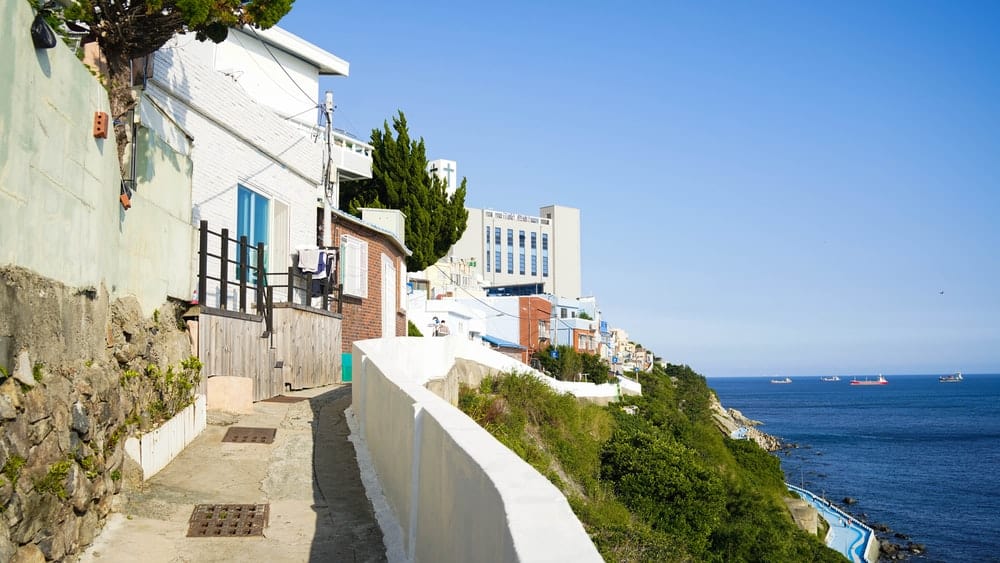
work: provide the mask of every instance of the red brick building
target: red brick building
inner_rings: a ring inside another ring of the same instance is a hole
[[[342,339],[343,352],[350,352],[355,341],[383,337],[407,335],[406,298],[406,272],[405,259],[411,253],[403,242],[401,213],[397,225],[398,234],[392,230],[339,211],[332,211],[331,216],[331,234],[328,244],[339,249],[336,275],[344,290],[343,300]]]
[[[530,365],[530,359],[535,352],[550,345],[551,341],[551,329],[550,325],[552,314],[552,304],[546,297],[538,296],[521,296],[519,300],[519,342],[525,349],[522,353],[521,361]]]

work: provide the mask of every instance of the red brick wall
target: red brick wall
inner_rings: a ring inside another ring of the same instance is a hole
[[[335,217],[329,242],[333,246],[339,247],[341,235],[348,234],[368,242],[368,297],[364,299],[351,296],[343,296],[342,339],[344,352],[350,352],[354,341],[382,337],[382,301],[381,257],[384,253],[394,261],[398,278],[405,261],[403,254],[387,235]],[[397,296],[397,309],[394,335],[405,336],[407,332],[406,315]],[[399,296],[398,279],[389,281]]]
[[[550,324],[551,314],[551,302],[544,298],[532,296],[519,297],[519,343],[527,349],[522,352],[521,362],[530,363],[531,356],[539,349],[549,345],[550,341],[540,342],[538,327],[539,321],[546,321],[546,324]]]

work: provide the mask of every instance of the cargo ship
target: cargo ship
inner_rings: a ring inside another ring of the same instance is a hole
[[[887,385],[888,382],[881,373],[879,376],[875,379],[867,379],[860,380],[855,377],[850,383],[850,385],[864,386],[877,385]]]

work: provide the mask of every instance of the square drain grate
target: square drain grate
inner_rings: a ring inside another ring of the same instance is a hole
[[[189,521],[189,526],[187,537],[240,537],[263,536],[263,531],[268,522],[269,504],[200,504],[195,506]]]
[[[261,402],[286,403],[294,403],[302,401],[307,400],[307,397],[301,397],[291,396],[279,395],[264,400]]]
[[[273,443],[276,432],[275,428],[234,427],[228,429],[222,440],[224,442],[247,443],[255,443],[268,444]]]

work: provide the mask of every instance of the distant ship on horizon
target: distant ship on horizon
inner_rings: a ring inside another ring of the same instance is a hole
[[[963,381],[963,377],[960,371],[956,373],[951,375],[943,375],[938,378],[939,382],[948,383],[959,382]]]
[[[850,385],[855,386],[864,386],[883,385],[887,385],[888,383],[887,379],[880,373],[876,379],[867,379],[860,380],[855,377],[855,378],[851,380]]]
[[[770,383],[775,384],[788,384],[792,383],[792,379],[788,377],[784,377],[786,378],[776,379],[771,378]]]
[[[820,381],[827,382],[836,382],[841,380],[842,379],[838,376],[834,375],[835,376],[826,376],[820,377]]]

